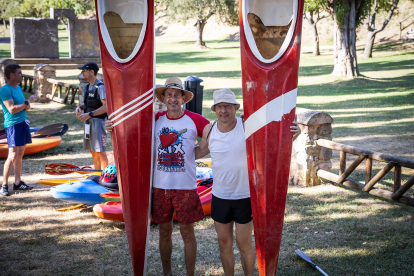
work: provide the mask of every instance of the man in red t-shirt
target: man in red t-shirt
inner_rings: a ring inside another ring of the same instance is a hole
[[[193,97],[193,93],[183,89],[182,83],[179,78],[168,78],[163,86],[155,89],[155,97],[167,106],[167,111],[159,112],[155,115],[155,159],[152,204],[152,218],[159,228],[159,246],[164,276],[172,275],[171,267],[173,216],[175,210],[180,227],[180,232],[184,242],[185,262],[188,275],[194,275],[197,247],[193,224],[205,217],[196,188],[195,145],[197,137],[202,137],[204,127],[209,124],[208,120],[198,114],[182,109],[182,105],[190,101]],[[108,131],[112,131],[112,123],[108,119],[106,126]]]

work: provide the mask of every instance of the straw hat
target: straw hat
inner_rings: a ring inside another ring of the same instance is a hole
[[[157,98],[160,102],[164,102],[161,100],[161,96],[166,89],[171,88],[183,91],[186,97],[186,102],[185,100],[184,104],[190,102],[194,95],[191,91],[184,90],[182,82],[179,78],[175,77],[171,77],[166,80],[164,86],[157,87],[155,90],[155,94]]]
[[[241,108],[240,107],[240,105],[236,100],[235,94],[229,89],[228,88],[224,88],[219,90],[214,91],[213,96],[214,103],[211,107],[211,111],[215,111],[215,105],[221,103],[228,103],[237,105],[237,109]]]

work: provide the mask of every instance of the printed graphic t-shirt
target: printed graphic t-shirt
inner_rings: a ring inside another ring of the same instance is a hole
[[[0,101],[3,109],[4,117],[4,128],[7,128],[22,122],[27,119],[26,110],[24,109],[16,114],[11,114],[6,107],[3,102],[4,101],[12,99],[15,105],[23,104],[25,100],[23,92],[20,86],[18,86],[15,88],[7,84],[0,88]]]
[[[153,188],[188,190],[196,189],[195,143],[197,137],[202,137],[203,129],[210,122],[200,115],[187,110],[184,113],[180,118],[173,119],[167,117],[167,111],[157,113],[155,127],[155,156],[154,177]]]

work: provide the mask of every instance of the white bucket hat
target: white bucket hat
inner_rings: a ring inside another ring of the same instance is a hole
[[[221,103],[228,103],[237,105],[237,109],[241,108],[240,107],[240,103],[237,102],[236,99],[235,95],[231,90],[227,88],[225,88],[218,90],[214,91],[213,96],[214,103],[211,107],[211,111],[215,111],[215,105]]]

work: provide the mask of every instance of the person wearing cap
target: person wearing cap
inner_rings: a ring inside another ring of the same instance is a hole
[[[31,190],[33,187],[27,185],[21,180],[22,164],[22,160],[25,152],[26,144],[32,143],[29,125],[26,112],[30,109],[30,104],[37,100],[37,96],[33,95],[26,101],[22,90],[18,83],[22,83],[23,74],[22,76],[21,66],[17,64],[8,64],[5,68],[4,72],[8,83],[0,88],[0,102],[3,110],[4,118],[4,125],[7,138],[8,148],[8,156],[6,162],[4,163],[3,178],[3,184],[0,190],[0,195],[5,196],[9,196],[8,185],[8,179],[12,171],[12,165],[14,168],[14,178],[13,190]]]
[[[107,115],[107,107],[105,91],[103,82],[96,78],[99,68],[97,64],[93,62],[87,62],[82,67],[78,67],[78,69],[82,70],[82,74],[88,82],[86,85],[84,95],[84,105],[78,106],[76,109],[76,115],[84,124],[84,149],[89,149],[92,155],[94,166],[96,170],[103,170],[108,164],[106,149],[107,136],[105,128],[105,122]]]
[[[210,109],[216,113],[217,120],[204,128],[200,146],[196,148],[196,159],[201,158],[210,152],[212,163],[212,169],[214,177],[212,192],[211,216],[214,221],[215,228],[217,233],[221,259],[225,275],[234,275],[234,269],[235,263],[233,249],[233,230],[234,224],[236,229],[236,242],[241,254],[241,261],[245,276],[254,274],[255,254],[252,243],[252,233],[253,227],[247,161],[244,127],[243,119],[235,117],[240,105],[236,100],[235,94],[227,88],[214,91],[213,96],[214,103]],[[295,140],[300,133],[300,129],[295,121],[291,129]]]
[[[194,223],[204,218],[204,214],[197,191],[195,159],[195,144],[197,137],[201,137],[204,129],[210,122],[202,116],[187,110],[183,110],[182,105],[189,102],[193,97],[193,93],[184,89],[180,79],[173,77],[166,80],[165,85],[155,89],[155,95],[159,101],[166,105],[167,111],[155,113],[155,158],[153,184],[152,207],[152,218],[159,228],[159,248],[163,270],[163,275],[167,276],[172,275],[171,265],[172,245],[173,217],[175,211],[180,228],[180,232],[184,242],[185,262],[188,275],[194,275],[195,269],[197,246],[194,230]],[[106,126],[108,131],[112,131],[112,122],[108,119]]]

